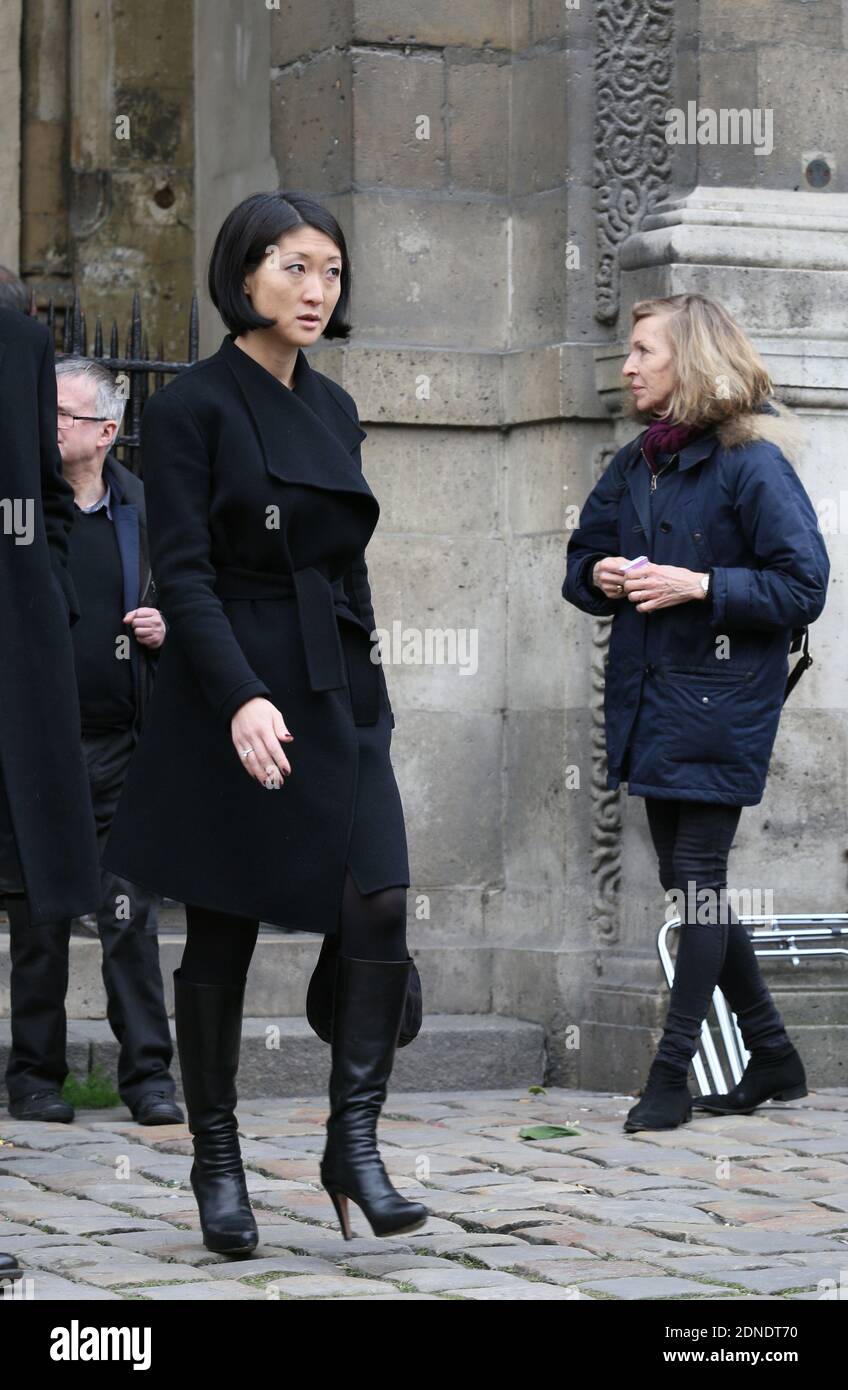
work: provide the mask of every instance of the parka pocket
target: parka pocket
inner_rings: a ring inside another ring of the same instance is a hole
[[[664,672],[663,695],[665,709],[663,751],[668,759],[677,763],[737,763],[744,757],[745,729],[751,710],[751,673],[745,670],[719,671],[667,667]]]

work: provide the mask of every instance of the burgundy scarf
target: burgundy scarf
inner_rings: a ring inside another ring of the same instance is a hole
[[[643,438],[641,446],[653,472],[657,471],[659,465],[658,452],[678,453],[683,447],[704,432],[700,427],[685,424],[676,424],[666,419],[655,419],[649,426]]]

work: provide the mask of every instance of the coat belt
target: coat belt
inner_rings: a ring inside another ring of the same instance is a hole
[[[351,611],[342,578],[331,580],[315,567],[305,567],[290,573],[258,572],[232,567],[217,570],[215,591],[222,600],[294,598],[296,602],[310,687],[315,692],[342,688],[349,683],[355,724],[374,724],[379,716],[379,664],[370,661],[370,637]],[[346,617],[344,645],[339,630],[338,616]],[[364,637],[358,640],[349,631],[354,625]]]

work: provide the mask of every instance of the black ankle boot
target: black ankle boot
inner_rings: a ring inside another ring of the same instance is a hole
[[[691,1119],[692,1098],[689,1092],[686,1075],[659,1058],[655,1058],[650,1068],[648,1078],[639,1101],[628,1113],[624,1125],[625,1130],[631,1132],[639,1130],[659,1130],[675,1128]]]
[[[693,1105],[714,1114],[750,1114],[760,1105],[769,1100],[786,1101],[800,1098],[808,1094],[804,1066],[795,1048],[790,1044],[791,1050],[783,1050],[782,1055],[772,1050],[753,1051],[742,1077],[733,1089],[723,1094],[712,1093],[695,1099]]]
[[[204,1246],[212,1252],[237,1255],[250,1253],[258,1245],[259,1235],[249,1202],[239,1143],[235,1109],[237,1100],[236,1079],[240,1050],[244,987],[197,984],[182,979],[180,969],[174,970],[176,1031],[189,1129],[193,1136],[194,1160],[189,1178],[199,1209]]]
[[[362,961],[341,955],[338,959],[332,1030],[332,1067],[329,1087],[331,1112],[326,1125],[328,1138],[320,1168],[322,1185],[331,1197],[346,1241],[352,1238],[347,1199],[353,1200],[364,1212],[376,1237],[418,1230],[430,1215],[426,1206],[403,1198],[390,1182],[377,1148],[377,1120],[387,1092],[404,1007],[412,961]]]

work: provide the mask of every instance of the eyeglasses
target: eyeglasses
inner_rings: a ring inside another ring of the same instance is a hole
[[[94,421],[105,422],[111,417],[97,417],[71,414],[60,411],[57,414],[57,422],[60,427],[65,428],[73,428],[76,421],[80,420],[87,421]]]

